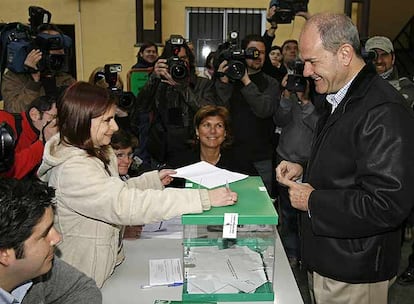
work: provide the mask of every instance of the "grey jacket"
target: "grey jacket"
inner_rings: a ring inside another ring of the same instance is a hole
[[[318,115],[312,102],[305,104],[301,104],[297,98],[293,93],[289,98],[282,98],[274,116],[274,121],[277,126],[282,128],[278,145],[276,150],[278,155],[281,159],[304,164],[306,163],[309,157],[314,130],[318,119]]]
[[[66,263],[55,257],[52,268],[50,272],[34,280],[33,284],[24,298],[22,304],[50,304],[54,303],[65,304],[98,304],[102,303],[102,296],[100,291],[93,280]]]

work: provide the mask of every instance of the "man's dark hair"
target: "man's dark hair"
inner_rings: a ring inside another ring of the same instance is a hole
[[[63,31],[59,29],[56,25],[48,23],[44,23],[40,25],[39,25],[37,29],[36,30],[37,33],[41,33],[47,31],[55,31],[61,34],[63,34]]]
[[[138,52],[137,57],[141,57],[140,53],[144,52],[145,50],[146,49],[151,47],[155,47],[157,53],[158,55],[158,47],[155,42],[149,41],[145,41],[141,46]]]
[[[28,111],[33,108],[36,108],[40,113],[50,110],[52,107],[53,103],[56,103],[56,98],[51,96],[40,96],[36,98],[29,104],[28,109]]]
[[[44,183],[36,179],[28,179],[20,180],[0,177],[0,249],[15,249],[16,258],[24,258],[24,242],[31,236],[34,226],[39,223],[45,212],[47,207],[54,207],[54,199],[55,191]]]
[[[125,130],[120,128],[117,132],[114,133],[111,139],[111,145],[114,150],[123,149],[132,148],[133,151],[138,145],[138,140],[134,135],[129,132]]]
[[[264,45],[265,43],[262,37],[262,36],[255,34],[248,34],[241,42],[241,47],[242,49],[246,49],[247,45],[251,42],[254,41],[258,42],[262,42]]]

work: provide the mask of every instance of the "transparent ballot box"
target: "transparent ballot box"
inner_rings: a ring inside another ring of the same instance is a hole
[[[182,300],[196,302],[216,301],[225,302],[239,302],[274,301],[273,282],[276,228],[278,217],[272,201],[267,193],[260,177],[250,177],[230,184],[231,190],[238,193],[238,202],[233,206],[214,208],[201,214],[182,215],[183,233],[183,257],[184,283]]]

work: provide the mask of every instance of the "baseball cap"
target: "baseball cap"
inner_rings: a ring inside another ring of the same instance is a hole
[[[394,52],[394,48],[392,43],[389,38],[382,36],[374,36],[367,40],[365,46],[366,51],[368,51],[376,49],[380,49],[388,53]]]

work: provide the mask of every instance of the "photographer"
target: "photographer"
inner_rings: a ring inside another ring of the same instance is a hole
[[[188,163],[187,161],[192,154],[192,148],[193,116],[201,106],[215,103],[215,94],[213,84],[210,80],[196,76],[195,69],[195,58],[182,36],[173,35],[166,43],[164,50],[154,67],[153,73],[137,97],[138,109],[132,113],[131,120],[135,133],[139,134],[140,148],[139,157],[147,164],[152,162],[153,167],[165,164],[172,167],[178,167]],[[150,114],[149,121],[142,119],[146,113]]]
[[[57,113],[55,99],[47,96],[39,96],[28,105],[28,110],[19,114],[13,115],[5,111],[0,111],[0,121],[6,122],[11,128],[15,136],[16,141],[14,150],[12,151],[13,156],[8,163],[6,159],[1,159],[1,172],[0,176],[10,177],[18,179],[22,179],[30,175],[34,174],[36,168],[41,162],[45,144],[48,139],[57,133],[56,120]],[[9,155],[8,151],[1,151],[0,155]],[[0,142],[5,141],[1,137]],[[3,145],[1,148],[4,149]]]
[[[298,1],[291,9],[291,16],[287,16],[283,14],[284,11],[274,5],[276,1],[271,1],[270,6],[267,12],[267,20],[270,24],[270,26],[263,35],[263,39],[265,43],[267,56],[263,67],[263,71],[270,76],[274,77],[280,82],[287,73],[289,68],[288,63],[298,58],[298,44],[297,40],[291,39],[284,41],[281,47],[283,58],[283,65],[278,68],[272,65],[272,63],[268,55],[271,52],[272,44],[275,38],[275,34],[278,27],[278,23],[290,23],[295,16],[300,16],[307,20],[311,15],[306,11],[296,11],[296,9],[305,9],[307,5],[307,1]]]
[[[1,92],[3,96],[5,110],[12,113],[18,113],[27,110],[27,107],[32,100],[42,95],[56,95],[59,87],[68,85],[76,81],[71,75],[60,71],[50,71],[46,66],[40,71],[39,64],[45,54],[39,49],[33,49],[28,53],[24,62],[26,72],[22,73],[18,73],[14,72],[9,69],[3,76]],[[62,37],[62,33],[55,25],[49,24],[43,24],[38,27],[38,34],[47,34],[53,37]],[[62,45],[62,49],[52,49],[47,52],[52,55],[61,55],[66,54]]]
[[[263,39],[257,35],[247,35],[241,43],[241,50],[254,50],[258,55],[256,59],[245,58],[246,69],[240,79],[231,79],[234,62],[229,65],[229,60],[220,61],[223,53],[228,50],[218,51],[217,67],[215,86],[218,95],[223,105],[229,109],[231,117],[231,128],[234,138],[234,143],[231,149],[230,153],[234,162],[234,170],[251,175],[260,175],[270,195],[271,194],[273,179],[272,158],[274,149],[273,134],[275,127],[272,118],[278,105],[280,93],[278,81],[265,74],[262,70],[265,59],[265,45]]]
[[[123,92],[124,83],[120,74],[122,70],[122,66],[119,64],[105,64],[107,65],[95,68],[89,76],[88,83],[107,89],[118,99],[116,111],[116,115],[115,119],[118,125],[123,129],[129,132],[133,132],[131,130],[129,112],[133,107],[135,102],[135,98],[131,92]],[[114,69],[116,71],[111,72],[110,69]]]

